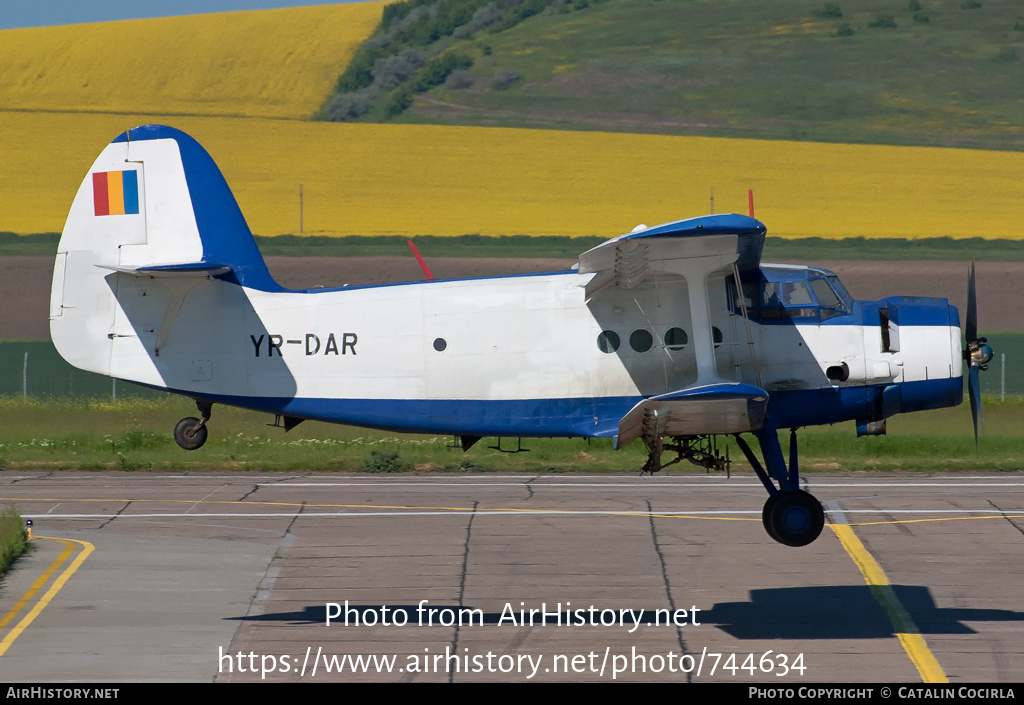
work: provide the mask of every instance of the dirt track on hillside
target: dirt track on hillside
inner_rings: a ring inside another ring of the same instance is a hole
[[[946,297],[961,310],[961,320],[966,304],[967,264],[956,262],[918,262],[819,261],[806,263],[831,269],[839,275],[855,298],[874,299],[892,295]],[[47,318],[53,261],[49,256],[0,257],[0,293],[3,303],[0,313],[0,340],[47,339],[49,335]],[[288,288],[387,283],[422,279],[424,275],[411,257],[308,258],[300,257],[268,257],[268,266],[276,280]],[[1024,331],[1024,308],[1008,300],[1024,280],[1024,262],[978,262],[979,330],[984,331]],[[562,270],[572,265],[574,260],[530,258],[427,258],[427,264],[436,278],[460,278]]]

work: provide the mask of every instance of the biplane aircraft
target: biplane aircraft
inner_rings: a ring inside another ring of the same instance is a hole
[[[854,419],[859,435],[884,433],[886,418],[897,413],[957,405],[963,400],[962,366],[966,359],[977,432],[978,373],[993,354],[977,335],[972,266],[966,332],[967,350],[962,350],[958,311],[944,299],[891,297],[876,301],[855,301],[835,274],[821,268],[761,264],[766,227],[753,217],[734,214],[701,216],[653,227],[641,226],[581,254],[573,270],[545,274],[287,291],[272,279],[234,197],[211,157],[193,138],[167,126],[143,126],[121,134],[102,151],[76,195],[58,247],[50,303],[51,334],[60,355],[78,368],[193,398],[200,416],[181,419],[173,433],[180,447],[197,450],[205,442],[214,403],[271,413],[286,430],[307,419],[407,432],[453,434],[466,450],[482,437],[610,437],[617,448],[640,438],[650,452],[643,470],[652,473],[680,459],[721,468],[715,437],[732,435],[769,493],[761,517],[771,538],[795,547],[815,541],[824,526],[823,508],[799,483],[796,429]],[[742,434],[751,434],[760,445],[762,464]],[[778,436],[789,428],[788,462]]]

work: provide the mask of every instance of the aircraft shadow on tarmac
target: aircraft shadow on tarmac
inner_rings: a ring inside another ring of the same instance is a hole
[[[751,590],[749,601],[720,603],[699,612],[700,625],[714,626],[737,639],[875,639],[890,638],[895,634],[892,626],[868,585],[782,588]],[[941,608],[936,605],[927,586],[892,585],[892,589],[922,634],[968,634],[977,632],[963,622],[974,621],[999,622],[1024,621],[1024,612],[998,609]],[[410,624],[416,622],[418,605],[383,605],[349,605],[351,620],[354,611],[360,625],[372,626],[395,620],[395,613],[403,609]],[[327,616],[326,604],[306,606],[302,611],[225,618],[238,621],[324,624]],[[482,624],[498,626],[503,614],[499,612],[484,612]],[[431,609],[454,611],[473,609],[471,605],[441,605],[431,603]],[[657,617],[655,608],[644,611],[642,623],[654,623]],[[332,619],[332,623],[344,623],[343,615]],[[602,609],[619,609],[611,604],[601,604]]]
[[[780,588],[751,590],[749,601],[716,604],[713,608],[701,613],[704,620],[738,639],[856,639],[891,638],[895,631],[868,585],[845,586]],[[922,634],[968,634],[976,632],[965,621],[1024,621],[1024,612],[996,609],[941,608],[936,605],[927,586],[891,585],[893,591]]]

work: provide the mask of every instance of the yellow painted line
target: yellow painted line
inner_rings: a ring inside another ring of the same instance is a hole
[[[48,581],[50,577],[65,560],[69,556],[74,552],[75,546],[68,542],[63,542],[65,545],[65,549],[51,564],[47,569],[32,585],[13,607],[4,616],[0,621],[0,629],[3,629],[21,610],[38,591]]]
[[[881,605],[894,629],[900,642],[925,683],[947,683],[948,680],[937,660],[929,649],[918,628],[896,595],[884,571],[867,550],[849,525],[841,524],[828,524],[835,534],[862,574],[877,602]]]
[[[874,522],[850,522],[848,526],[864,526],[919,523],[930,522],[977,520],[1003,519],[1014,518],[1024,518],[1024,514],[1001,514],[997,515],[972,516],[954,517],[942,517],[915,519],[899,520],[890,520]]]
[[[92,544],[86,541],[41,536],[37,536],[36,539],[57,541],[64,544],[66,549],[50,567],[46,573],[35,582],[29,592],[34,594],[74,549],[76,543],[83,549],[78,555],[62,573],[22,620],[0,642],[0,657],[2,657],[20,634],[26,629],[57,594],[90,554],[96,549]],[[23,597],[19,604],[21,605],[31,597]],[[21,610],[21,606],[16,606],[17,610]]]

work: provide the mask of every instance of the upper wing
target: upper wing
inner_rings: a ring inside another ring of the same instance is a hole
[[[640,285],[654,273],[673,273],[679,268],[671,266],[674,260],[691,260],[699,258],[727,258],[731,255],[740,271],[755,269],[759,266],[766,230],[765,226],[756,219],[736,214],[721,214],[691,218],[635,231],[607,241],[581,255],[579,259],[580,274],[597,273],[585,288],[588,300],[603,288],[613,284],[628,289]]]

